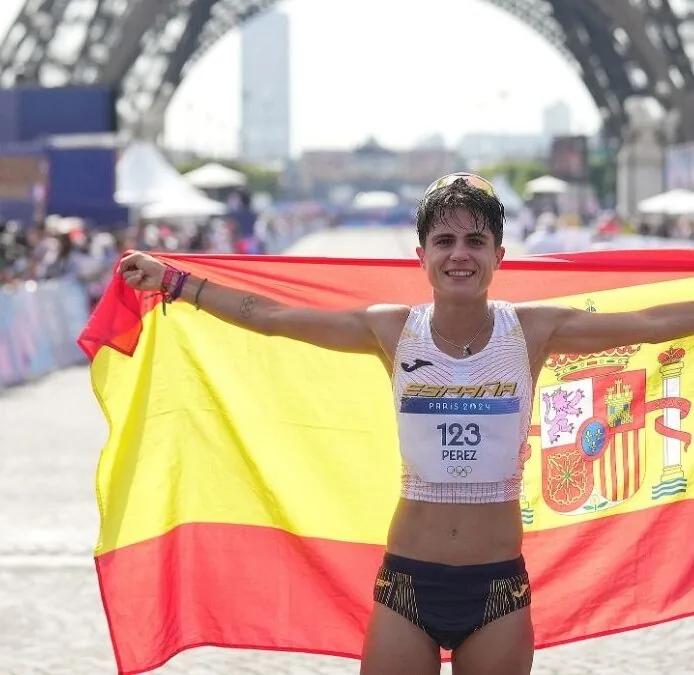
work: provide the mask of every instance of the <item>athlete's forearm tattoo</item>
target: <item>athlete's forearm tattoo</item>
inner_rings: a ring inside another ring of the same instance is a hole
[[[257,296],[249,295],[251,296],[246,296],[242,299],[240,309],[240,314],[242,318],[246,320],[250,318],[252,314],[254,307],[258,300]]]

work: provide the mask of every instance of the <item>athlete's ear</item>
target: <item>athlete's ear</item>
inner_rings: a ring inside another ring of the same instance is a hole
[[[425,267],[425,262],[424,251],[423,247],[417,245],[416,249],[416,253],[420,263],[420,267],[423,268]]]
[[[500,266],[504,258],[506,252],[504,247],[502,246],[501,246],[497,248],[496,253],[496,264],[495,269],[499,269]]]

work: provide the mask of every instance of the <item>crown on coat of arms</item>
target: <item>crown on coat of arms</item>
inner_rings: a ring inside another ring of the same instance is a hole
[[[682,361],[686,354],[686,350],[681,347],[676,347],[670,346],[667,350],[659,354],[658,359],[659,362],[662,366],[673,365]]]
[[[617,373],[625,370],[628,366],[630,358],[640,350],[640,345],[631,345],[614,348],[593,354],[552,354],[545,363],[546,367],[554,371],[558,381],[565,381],[602,376]],[[591,299],[586,302],[586,312],[597,312],[597,308]]]

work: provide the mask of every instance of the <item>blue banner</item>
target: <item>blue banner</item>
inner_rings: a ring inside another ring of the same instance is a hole
[[[89,305],[86,291],[82,284],[72,279],[57,279],[39,282],[29,281],[17,286],[5,286],[0,289],[0,389],[33,380],[57,369],[84,363],[85,357],[76,345],[76,339],[88,319]]]

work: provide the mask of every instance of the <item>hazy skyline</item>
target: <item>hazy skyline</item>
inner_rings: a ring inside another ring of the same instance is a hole
[[[292,145],[294,153],[317,147],[345,148],[361,143],[371,135],[390,147],[407,147],[427,136],[440,133],[449,145],[455,145],[463,134],[478,132],[540,133],[544,108],[561,99],[571,106],[574,133],[594,133],[599,127],[599,114],[579,75],[552,46],[521,21],[483,0],[429,0],[406,5],[398,0],[286,0],[276,5],[291,18]],[[236,149],[240,119],[240,39],[236,30],[221,39],[192,70],[174,97],[167,116],[166,139],[175,146],[230,153]],[[24,0],[4,0],[0,9],[0,35],[4,33]]]

